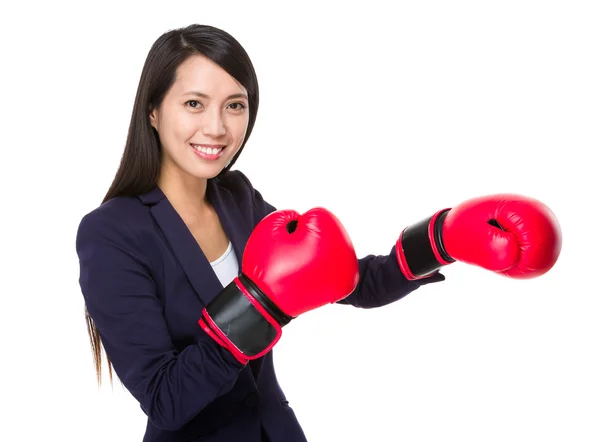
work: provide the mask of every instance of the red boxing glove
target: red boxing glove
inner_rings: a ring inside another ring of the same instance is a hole
[[[266,354],[280,339],[283,327],[300,314],[343,299],[352,293],[359,281],[358,260],[349,236],[340,222],[332,213],[322,208],[314,208],[303,214],[290,210],[282,210],[273,212],[260,221],[253,231],[244,250],[240,275],[227,286],[206,306],[198,323],[214,340],[227,349],[243,364]]]
[[[443,266],[458,261],[478,266],[512,278],[534,278],[542,275],[551,269],[557,260],[562,246],[562,236],[560,226],[553,212],[545,205],[536,199],[512,194],[499,194],[470,199],[451,209],[445,209],[422,221],[406,228],[399,237],[396,246],[396,254],[401,270],[408,279],[414,280],[429,276]]]

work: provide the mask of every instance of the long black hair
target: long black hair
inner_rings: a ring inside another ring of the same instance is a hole
[[[259,91],[257,77],[252,63],[247,53],[238,41],[228,33],[220,29],[207,25],[194,24],[189,26],[168,31],[159,37],[152,46],[147,56],[141,75],[136,95],[124,150],[119,167],[112,183],[102,203],[119,196],[132,196],[147,192],[157,185],[160,170],[162,155],[158,135],[150,123],[150,111],[160,106],[166,94],[174,83],[178,67],[191,56],[202,55],[215,62],[246,88],[248,96],[249,120],[247,131],[241,147],[221,174],[230,169],[241,153],[252,131],[256,118],[259,101]],[[99,332],[86,308],[85,313],[88,332],[93,353],[98,382],[101,383],[102,347]],[[107,355],[110,378],[112,382],[112,365]]]

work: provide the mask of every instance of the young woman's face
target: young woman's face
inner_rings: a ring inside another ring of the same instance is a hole
[[[183,173],[198,178],[208,179],[218,175],[240,148],[245,136],[249,121],[247,92],[244,87],[219,66],[207,58],[197,55],[189,58],[178,68],[175,81],[158,109],[153,109],[150,114],[151,124],[158,132],[163,152],[163,171],[166,167],[170,173]]]

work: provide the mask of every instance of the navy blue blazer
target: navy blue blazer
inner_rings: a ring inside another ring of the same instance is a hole
[[[272,442],[305,442],[305,435],[277,380],[273,364],[272,352],[244,366],[201,330],[197,323],[201,311],[223,288],[193,236],[161,190],[157,187],[148,193],[133,197],[115,197],[84,216],[77,231],[76,248],[80,263],[80,286],[88,311],[98,328],[105,349],[121,382],[137,400],[148,419],[144,441],[237,441],[258,442],[267,438]],[[208,181],[207,196],[215,209],[238,257],[242,256],[245,245],[254,227],[264,216],[275,210],[239,171],[231,171]],[[362,308],[379,307],[398,300],[424,284],[443,280],[441,273],[421,281],[408,281],[400,271],[393,247],[390,254],[382,256],[369,255],[359,260],[360,278],[356,290],[340,303]]]

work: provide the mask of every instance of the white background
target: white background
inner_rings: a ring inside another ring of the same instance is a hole
[[[141,68],[151,44],[164,31],[196,22],[220,27],[233,34],[249,52],[258,73],[262,98],[256,128],[237,166],[277,208],[304,210],[321,204],[341,217],[360,255],[388,253],[403,226],[474,196],[498,192],[514,192],[539,198],[551,207],[561,222],[564,238],[563,253],[552,271],[540,279],[516,282],[459,262],[445,269],[446,282],[425,287],[389,307],[367,311],[335,304],[305,315],[288,327],[274,353],[278,377],[310,441],[600,441],[600,307],[598,281],[598,160],[591,160],[600,146],[600,15],[595,1],[427,1],[390,3],[371,0],[356,4],[322,2],[124,2],[108,3],[4,2],[0,11],[2,212],[1,407],[0,439],[8,441],[60,440],[141,441],[146,420],[138,405],[119,383],[98,390],[86,333],[74,240],[80,218],[100,203],[119,164]]]

